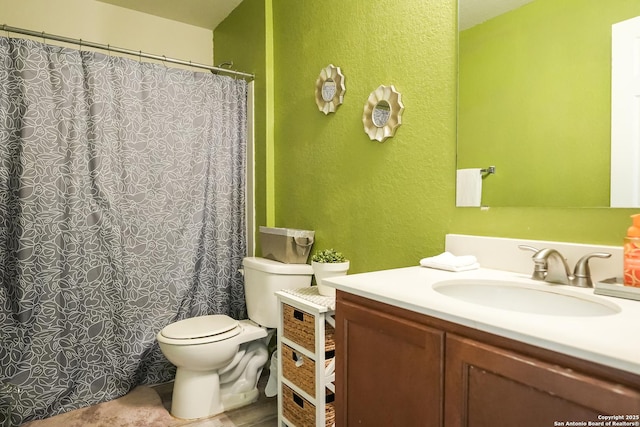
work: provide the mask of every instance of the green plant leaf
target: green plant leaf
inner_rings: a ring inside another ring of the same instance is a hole
[[[331,248],[332,249],[325,249],[314,253],[312,257],[312,261],[322,263],[339,263],[347,261],[342,253],[335,250]]]

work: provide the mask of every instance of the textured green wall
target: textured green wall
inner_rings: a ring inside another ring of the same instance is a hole
[[[496,166],[499,173],[486,179],[483,188],[483,204],[490,206],[567,206],[596,207],[609,206],[609,187],[611,55],[611,25],[640,14],[640,3],[636,0],[611,0],[606,2],[594,0],[538,0],[462,32],[459,43],[458,168]]]
[[[256,228],[273,223],[274,219],[273,192],[273,120],[273,52],[272,41],[271,0],[245,0],[214,30],[214,63],[218,64],[228,61],[233,61],[234,69],[255,74],[254,94],[255,172],[255,194]]]
[[[344,252],[352,261],[351,273],[412,265],[421,257],[437,254],[443,250],[445,233],[458,233],[620,245],[633,209],[492,208],[487,211],[471,208],[455,208],[457,23],[455,0],[414,0],[402,2],[329,0],[321,3],[296,0],[273,0],[275,127],[275,226],[316,229],[317,237],[316,249],[332,246]],[[383,143],[369,140],[363,129],[361,120],[364,104],[370,92],[381,84],[394,84],[404,97],[405,115],[395,137]],[[330,63],[340,66],[346,77],[346,100],[336,113],[324,116],[314,103],[314,85],[321,68]],[[244,30],[251,26],[251,16],[237,15],[238,26],[231,29],[240,38],[245,37]],[[260,45],[230,54],[234,58],[262,49]],[[215,48],[218,53],[221,41],[216,35]],[[249,5],[260,0],[245,0]]]
[[[276,89],[276,163],[276,221],[278,226],[314,229],[318,238],[314,249],[333,247],[342,251],[352,262],[351,272],[416,264],[419,258],[443,250],[444,238],[454,207],[455,131],[455,67],[456,35],[455,3],[450,0],[429,0],[396,2],[327,0],[322,2],[291,0],[274,0],[274,34]],[[364,105],[370,93],[382,84],[394,85],[401,94],[405,107],[403,122],[393,138],[383,143],[369,140],[363,129],[362,116]],[[321,69],[330,63],[342,67],[347,87],[343,105],[335,113],[325,116],[314,103],[314,85]]]

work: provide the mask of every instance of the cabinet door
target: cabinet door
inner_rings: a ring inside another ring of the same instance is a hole
[[[450,427],[482,427],[499,425],[525,427],[575,425],[566,422],[576,422],[601,421],[598,415],[638,415],[640,411],[640,393],[636,390],[598,379],[558,366],[472,340],[448,334],[446,342],[447,355],[445,385],[445,426]]]
[[[404,427],[419,426],[437,427],[442,425],[442,410],[444,333],[413,321],[393,315],[393,311],[384,312],[338,299],[336,311],[336,426],[343,427],[355,426],[380,427],[400,426]]]

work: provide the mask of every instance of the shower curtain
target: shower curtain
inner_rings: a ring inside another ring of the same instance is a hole
[[[19,424],[121,396],[139,384],[169,381],[176,372],[157,347],[155,336],[168,323],[195,315],[226,314],[238,319],[246,317],[242,277],[238,271],[246,252],[245,219],[246,121],[247,83],[233,78],[178,69],[92,52],[80,51],[17,38],[0,39],[0,426]]]

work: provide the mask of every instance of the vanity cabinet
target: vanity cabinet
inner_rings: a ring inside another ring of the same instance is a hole
[[[634,423],[640,413],[640,376],[519,342],[344,292],[338,291],[336,310],[336,425],[342,427],[359,426],[414,426],[485,427],[499,425],[513,425],[521,427],[560,426],[570,421],[579,422],[600,421],[598,415],[629,415]]]
[[[592,376],[560,365],[530,357],[522,353],[507,350],[453,334],[448,334],[446,346],[445,383],[445,418],[447,427],[478,427],[495,425],[499,419],[501,425],[515,425],[525,427],[552,426],[569,421],[600,422],[599,415],[640,415],[640,394],[638,390]]]
[[[342,414],[338,406],[336,426],[434,426],[442,424],[442,403],[444,333],[419,322],[370,307],[339,299],[336,308],[336,321],[337,355],[336,362],[338,405],[342,404]]]

